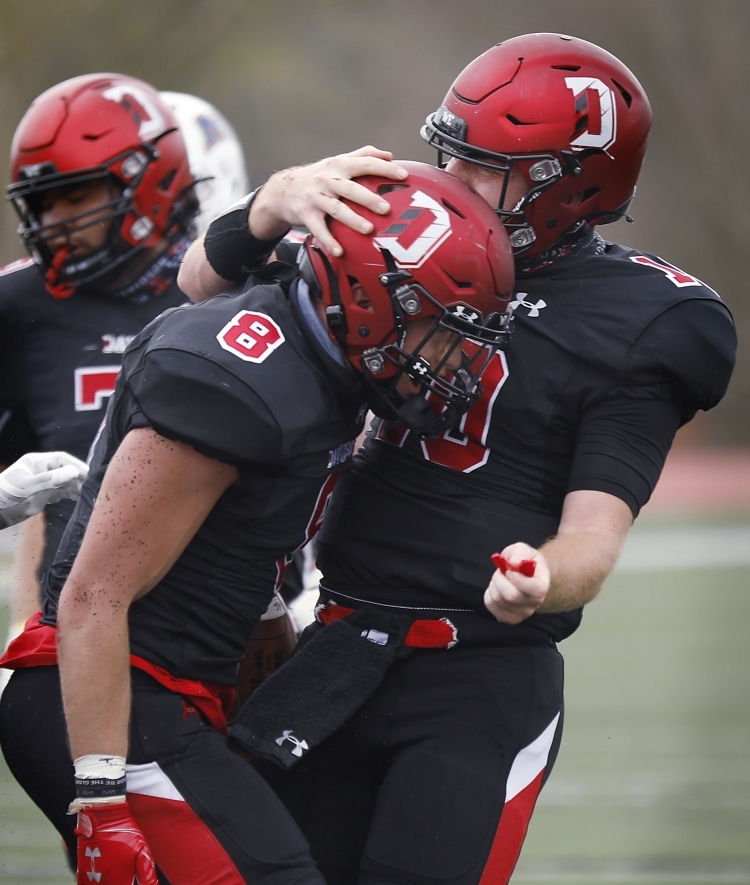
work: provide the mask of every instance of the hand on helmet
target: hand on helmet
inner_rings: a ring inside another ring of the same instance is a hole
[[[0,474],[0,522],[9,527],[41,511],[46,506],[66,498],[78,499],[88,469],[87,464],[64,452],[26,454]]]
[[[493,556],[493,562],[499,564],[484,594],[484,603],[488,610],[501,622],[513,625],[517,624],[529,617],[540,607],[545,600],[550,587],[550,572],[544,557],[539,551],[525,543],[519,542],[508,546],[498,555]]]
[[[278,172],[269,179],[253,203],[249,218],[251,232],[259,239],[266,240],[284,233],[290,225],[304,226],[314,235],[325,249],[338,256],[343,253],[342,247],[330,233],[326,221],[329,215],[352,229],[365,233],[372,232],[372,224],[343,203],[340,198],[345,198],[378,214],[386,215],[390,208],[389,204],[372,191],[352,180],[365,175],[378,175],[397,180],[407,178],[407,171],[392,161],[392,153],[368,145],[357,150],[325,159],[305,166],[295,167]]]

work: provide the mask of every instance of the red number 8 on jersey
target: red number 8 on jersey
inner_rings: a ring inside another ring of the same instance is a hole
[[[259,363],[266,359],[270,353],[280,346],[286,339],[277,323],[267,315],[251,311],[243,310],[236,314],[224,328],[216,336],[221,347],[245,361]]]

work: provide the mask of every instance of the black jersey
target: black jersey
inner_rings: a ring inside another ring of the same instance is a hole
[[[494,569],[489,556],[512,542],[524,541],[536,547],[556,532],[566,493],[583,489],[607,492],[625,500],[636,515],[657,481],[675,431],[697,411],[715,406],[726,389],[733,365],[736,339],[730,313],[713,290],[656,257],[602,241],[595,234],[573,255],[557,262],[542,273],[517,280],[512,340],[504,353],[497,354],[483,379],[483,397],[456,429],[424,441],[398,427],[384,423],[367,443],[362,457],[337,489],[317,548],[326,588],[355,598],[423,608],[463,607],[484,612],[482,597]],[[560,639],[572,632],[580,620],[580,611],[553,615],[535,615],[516,628],[497,623],[498,641],[515,641],[537,627]]]
[[[28,258],[0,269],[0,395],[6,420],[0,427],[0,463],[7,464],[29,451],[66,451],[85,461],[115,385],[125,347],[143,327],[162,312],[187,300],[175,283],[177,267],[188,242],[181,240],[164,253],[124,297],[112,298],[82,291],[57,301],[46,291],[41,273]],[[72,502],[62,501],[46,508],[47,540],[43,565],[49,565],[73,507]]]
[[[354,440],[361,429],[364,410],[351,371],[332,372],[301,332],[281,285],[248,286],[241,293],[171,310],[150,324],[128,348],[101,437],[95,444],[90,474],[44,585],[44,623],[54,624],[58,597],[79,547],[106,467],[123,437],[133,428],[149,426],[165,437],[186,442],[200,452],[238,467],[241,483],[224,493],[174,566],[149,594],[132,604],[129,614],[131,652],[165,669],[174,676],[233,684],[248,636],[268,604],[280,577],[281,561],[316,532],[337,474],[351,462]]]

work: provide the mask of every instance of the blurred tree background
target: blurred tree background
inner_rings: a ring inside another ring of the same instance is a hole
[[[741,343],[750,329],[750,306],[744,277],[750,268],[750,143],[750,4],[745,0],[406,0],[140,0],[0,0],[0,155],[7,158],[14,129],[33,97],[61,80],[90,71],[116,71],[137,76],[160,88],[197,94],[215,104],[234,125],[246,151],[251,182],[256,186],[276,169],[372,143],[393,150],[397,157],[435,161],[417,133],[424,116],[437,107],[457,72],[483,49],[512,35],[533,31],[558,31],[594,41],[618,56],[635,71],[650,97],[656,119],[633,213],[638,224],[602,228],[603,235],[656,253],[703,279],[722,294],[737,319]],[[727,398],[715,411],[693,423],[684,441],[717,445],[750,445],[750,353],[741,346],[737,369]],[[7,204],[0,212],[0,264],[21,256],[14,212]]]

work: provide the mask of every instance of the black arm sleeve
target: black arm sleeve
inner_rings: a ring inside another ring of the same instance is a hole
[[[262,266],[284,235],[270,240],[259,240],[249,231],[248,220],[249,210],[258,192],[257,189],[247,200],[238,207],[232,207],[223,213],[210,224],[205,234],[204,245],[207,259],[215,272],[224,279],[236,282],[243,282],[258,268]]]

